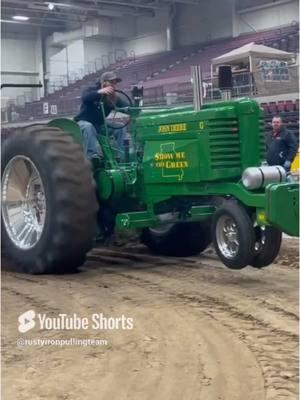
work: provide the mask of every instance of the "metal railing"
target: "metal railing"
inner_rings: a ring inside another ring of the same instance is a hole
[[[126,51],[122,49],[115,49],[115,50],[95,59],[84,64],[83,68],[74,69],[66,74],[56,75],[49,74],[48,79],[49,79],[48,90],[50,94],[80,80],[88,75],[109,67],[111,65],[121,61],[127,58],[131,59],[135,59],[135,55],[134,51],[131,51],[128,56]],[[64,62],[67,63],[67,61]]]
[[[81,80],[86,76],[96,72],[102,69],[108,68],[110,65],[121,61],[128,58],[129,62],[135,60],[135,52],[131,50],[128,57],[126,50],[121,49],[115,49],[114,51],[102,56],[102,58],[97,58],[85,64],[83,68],[71,71],[67,74],[55,75],[47,75],[48,83],[47,87],[48,91],[48,94],[53,95],[57,92]],[[10,99],[3,111],[7,117],[1,121],[10,122],[24,119],[26,120],[30,118],[27,112],[26,105],[38,100],[36,93],[32,92],[25,92],[19,95],[17,95],[15,99]],[[69,100],[64,100],[60,99],[55,101],[60,104],[54,104],[52,108],[58,110],[57,114],[68,112],[72,113],[77,111],[78,105],[71,104],[70,108],[67,104],[70,104]],[[34,110],[33,113],[34,118],[36,115],[35,105],[33,105]],[[44,116],[42,112],[42,117]]]
[[[15,104],[9,103],[7,117],[8,121],[15,120],[26,120],[39,117],[49,118],[53,115],[63,116],[75,115],[78,111],[80,104],[80,96],[73,92],[69,97],[68,93],[64,93],[64,97],[53,96],[44,102],[29,103],[35,99],[30,93],[18,96]],[[161,80],[158,86],[144,89],[144,105],[158,105],[192,103],[193,98],[192,85],[190,80],[182,83],[164,84]],[[243,73],[233,73],[233,83],[232,98],[246,96],[251,97],[258,94],[253,74],[248,71]],[[221,91],[216,87],[217,81],[215,78],[211,79],[208,72],[204,74],[203,87],[204,101],[209,101],[221,99]],[[65,82],[66,76],[49,85],[49,93],[54,93],[65,86]],[[44,109],[42,104],[46,102],[49,105]],[[76,81],[76,74],[70,79]],[[285,78],[283,78],[284,74],[278,74],[286,82]],[[138,75],[133,78],[138,82]]]

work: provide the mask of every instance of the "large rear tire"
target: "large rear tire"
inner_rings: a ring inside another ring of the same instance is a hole
[[[9,135],[2,148],[2,237],[6,255],[14,261],[14,266],[18,271],[35,274],[71,272],[84,263],[86,253],[91,249],[96,228],[97,201],[92,176],[91,167],[85,159],[81,147],[73,140],[72,136],[57,128],[53,128],[45,125],[34,125]]]
[[[162,229],[155,229],[147,228],[143,230],[141,238],[142,243],[146,245],[153,253],[168,256],[184,257],[196,255],[204,251],[211,242],[210,235],[210,227],[208,222],[191,222],[189,223],[182,223],[174,224],[165,228],[162,225]]]

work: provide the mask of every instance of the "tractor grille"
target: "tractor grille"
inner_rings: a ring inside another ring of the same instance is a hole
[[[227,119],[218,119],[207,121],[207,127],[209,130],[209,143],[211,159],[211,169],[236,168],[241,167],[240,144],[237,119],[233,118],[229,118]]]
[[[263,161],[265,160],[266,156],[266,149],[265,130],[265,124],[264,119],[262,116],[259,120],[259,135],[260,133],[259,140],[259,148],[260,160]]]

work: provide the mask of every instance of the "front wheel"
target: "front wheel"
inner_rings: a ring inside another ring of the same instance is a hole
[[[216,252],[224,265],[232,269],[241,269],[250,264],[253,258],[255,239],[253,225],[250,217],[245,209],[235,201],[226,201],[215,213],[212,222],[212,232],[213,242]]]
[[[91,247],[95,231],[97,204],[96,196],[90,168],[79,145],[75,143],[72,137],[59,129],[36,124],[8,137],[3,146],[2,151],[2,235],[6,255],[13,260],[18,271],[36,274],[47,273],[61,273],[73,271],[84,262],[86,254]]]
[[[265,226],[263,227],[257,226],[254,228],[255,232],[255,251],[253,259],[251,262],[251,265],[256,268],[261,268],[265,267],[269,265],[274,261],[278,254],[280,250],[282,239],[282,232],[276,228],[271,226]]]

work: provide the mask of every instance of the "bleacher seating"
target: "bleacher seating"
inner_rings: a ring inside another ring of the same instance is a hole
[[[143,83],[145,96],[144,105],[165,102],[165,93],[173,90],[177,92],[179,101],[190,101],[192,97],[190,78],[190,66],[194,64],[201,65],[204,78],[210,74],[211,59],[233,49],[250,42],[254,42],[284,49],[290,51],[298,51],[298,26],[286,26],[288,27],[272,30],[245,34],[235,38],[218,40],[204,44],[185,47],[167,52],[152,54],[120,61],[105,69],[114,69],[122,79],[120,88],[124,90],[130,90],[131,85],[138,83]],[[80,103],[80,93],[82,88],[92,84],[105,70],[101,70],[88,75],[81,79],[51,94],[37,102],[28,103],[23,106],[13,106],[15,111],[19,116],[19,121],[67,115],[74,115],[78,110]],[[288,102],[279,105],[273,104],[268,105],[269,112],[277,110],[283,111],[282,107],[287,111],[294,111],[294,105]],[[49,115],[45,115],[43,109],[43,103],[48,103]]]
[[[280,115],[283,121],[286,126],[295,136],[299,143],[299,99],[295,102],[289,100],[286,101],[282,101],[266,103],[261,104],[264,110],[265,120],[265,125],[266,131],[272,130],[271,123],[272,119],[274,115]]]

